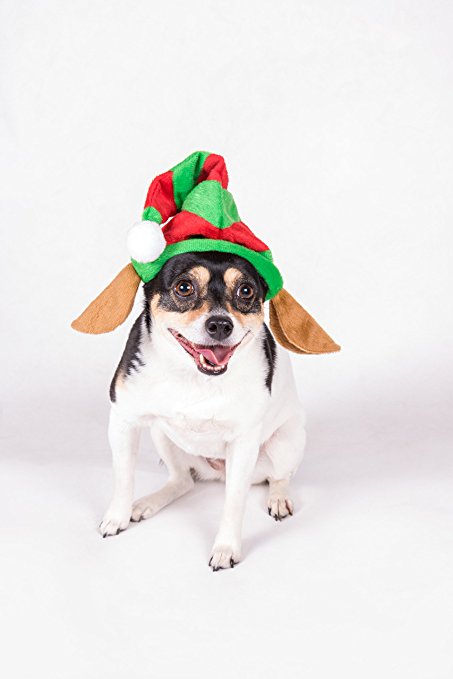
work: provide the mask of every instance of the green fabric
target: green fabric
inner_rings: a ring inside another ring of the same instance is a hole
[[[220,181],[209,179],[197,184],[206,159],[212,154],[202,151],[197,151],[174,167],[171,171],[174,202],[178,213],[184,211],[199,216],[221,231],[233,224],[241,221],[237,208],[231,193],[224,189]],[[218,238],[188,238],[167,246],[156,260],[144,264],[132,259],[133,266],[142,280],[146,283],[153,279],[168,260],[177,255],[190,252],[205,252],[214,251],[235,254],[250,262],[267,283],[268,289],[266,299],[270,299],[276,295],[283,286],[281,274],[273,262],[270,250],[258,252],[245,246],[222,239],[222,235],[219,230]],[[157,208],[149,206],[143,211],[142,220],[150,220],[162,224],[162,216]],[[221,171],[226,176],[226,169],[223,164]],[[169,172],[164,174],[167,182]],[[219,176],[217,170],[214,176]],[[166,183],[165,190],[169,188]],[[219,157],[222,164],[223,159]]]
[[[167,246],[163,252],[156,260],[146,263],[140,263],[132,259],[132,263],[138,275],[146,283],[153,279],[159,272],[167,261],[174,256],[189,252],[198,252],[217,251],[234,254],[242,257],[250,262],[264,279],[269,289],[266,298],[268,300],[275,296],[283,286],[283,281],[279,271],[272,261],[271,251],[257,252],[238,244],[215,239],[202,239],[196,238],[186,240]]]
[[[215,180],[206,180],[201,183],[191,191],[183,203],[182,209],[200,216],[218,228],[223,229],[240,220],[237,208],[233,198],[230,192],[223,188],[219,182]]]
[[[156,222],[159,224],[163,223],[162,222],[162,217],[159,211],[155,208],[151,206],[146,208],[145,209],[142,214],[142,220],[145,221],[152,221]]]
[[[173,187],[175,204],[180,212],[183,203],[188,194],[195,186],[205,161],[210,154],[209,152],[197,151],[192,154],[187,158],[172,169],[173,177]]]

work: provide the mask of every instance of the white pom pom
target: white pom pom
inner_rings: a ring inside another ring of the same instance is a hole
[[[131,258],[141,263],[145,263],[153,261],[158,258],[165,248],[166,242],[161,227],[158,223],[151,221],[143,221],[136,224],[129,230],[127,238],[127,247]]]

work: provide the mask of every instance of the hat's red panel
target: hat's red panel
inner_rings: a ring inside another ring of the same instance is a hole
[[[211,153],[205,160],[201,171],[197,180],[197,184],[198,184],[206,180],[214,180],[219,181],[225,190],[228,186],[228,175],[224,159],[222,156]]]
[[[173,181],[173,175],[172,171],[169,171],[160,175],[153,180],[149,188],[144,207],[145,209],[151,206],[158,209],[162,217],[162,223],[164,223],[173,215],[177,212],[177,207],[174,200]]]
[[[223,229],[218,228],[200,216],[190,212],[182,211],[175,216],[168,224],[163,227],[163,233],[168,245],[172,244],[198,236],[203,236],[210,239],[215,239],[229,241],[246,247],[257,252],[261,252],[269,250],[268,246],[256,237],[249,228],[242,222],[236,222],[229,226]]]

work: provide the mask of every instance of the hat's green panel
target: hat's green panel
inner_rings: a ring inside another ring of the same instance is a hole
[[[187,195],[195,186],[206,159],[210,155],[210,152],[196,151],[187,158],[172,169],[173,181],[174,201],[179,211],[181,207]]]
[[[190,212],[200,216],[218,228],[223,229],[240,220],[239,214],[233,198],[230,192],[223,188],[219,182],[215,180],[207,180],[202,182],[190,192],[183,204],[182,210]]]
[[[236,243],[213,239],[195,239],[186,240],[167,246],[158,259],[148,263],[141,263],[132,259],[132,263],[140,278],[146,283],[153,279],[159,272],[165,263],[174,256],[190,252],[199,252],[216,251],[234,254],[242,257],[251,263],[266,282],[268,288],[267,301],[275,296],[283,286],[283,281],[280,273],[272,260],[272,255],[270,251],[256,252]]]

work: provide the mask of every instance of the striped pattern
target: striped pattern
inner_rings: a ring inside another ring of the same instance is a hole
[[[133,261],[134,266],[144,282],[151,280],[170,257],[183,252],[214,250],[239,254],[250,261],[264,278],[272,294],[268,298],[275,295],[283,285],[280,273],[272,262],[272,256],[268,246],[255,236],[251,230],[241,220],[233,197],[228,190],[228,175],[224,159],[219,155],[201,151],[197,151],[167,172],[156,177],[151,184],[146,198],[142,219],[153,221],[163,225],[163,233],[168,246],[158,259],[153,262],[142,264]]]

